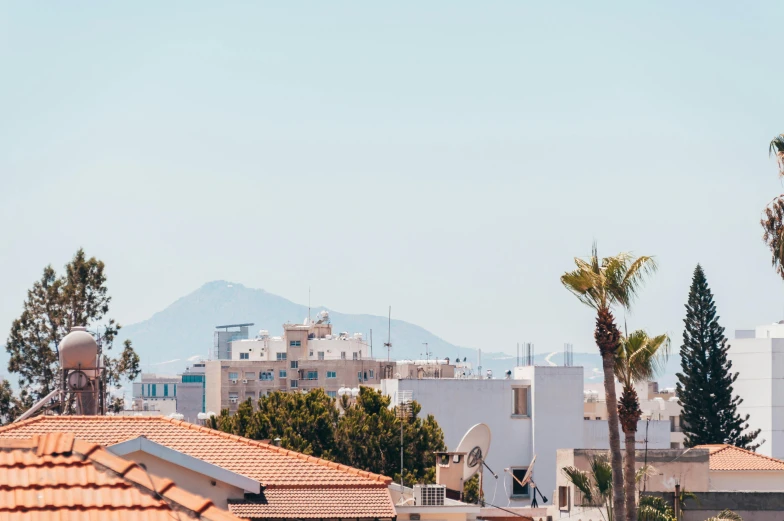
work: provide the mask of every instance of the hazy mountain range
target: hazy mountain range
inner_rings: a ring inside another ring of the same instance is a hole
[[[281,335],[283,323],[302,323],[309,313],[307,307],[260,289],[252,289],[237,283],[222,281],[214,281],[179,299],[147,320],[123,327],[120,340],[130,338],[141,358],[144,371],[173,374],[180,371],[190,363],[209,354],[216,325],[252,322],[254,335],[261,329],[267,329],[273,335]],[[491,369],[497,379],[516,364],[516,354],[486,350],[483,346],[469,347],[454,345],[414,324],[393,318],[391,324],[391,358],[396,359],[413,359],[424,358],[424,341],[433,357],[466,358],[477,366],[478,348],[482,349],[482,370]],[[388,318],[383,316],[344,313],[324,307],[313,307],[310,315],[314,317],[322,309],[329,311],[334,331],[361,332],[367,341],[373,331],[373,357],[382,358],[388,356],[383,344],[387,341]],[[586,381],[599,381],[601,364],[598,355],[591,353],[574,353],[574,365],[584,365]],[[549,350],[545,347],[536,346],[539,352],[534,358],[537,365],[563,365],[562,350]],[[660,379],[666,385],[672,385],[674,380],[672,376],[677,369],[677,364]]]

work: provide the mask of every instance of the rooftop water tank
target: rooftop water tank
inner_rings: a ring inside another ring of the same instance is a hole
[[[98,347],[97,343],[91,334],[87,332],[85,327],[78,326],[72,328],[70,332],[64,337],[59,346],[59,355],[61,368],[66,369],[92,368],[96,366],[96,362],[98,353]]]

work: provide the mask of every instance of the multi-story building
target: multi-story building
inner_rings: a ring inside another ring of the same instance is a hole
[[[638,427],[638,435],[647,429],[649,434],[648,438],[649,442],[653,441],[653,445],[649,444],[650,448],[682,448],[685,438],[681,424],[681,407],[673,389],[659,389],[657,382],[646,382],[635,385],[642,412],[643,419]],[[584,421],[589,422],[602,422],[603,427],[597,423],[597,431],[605,434],[598,438],[606,441],[606,422],[608,417],[605,396],[604,385],[598,384],[586,384],[584,388]],[[661,446],[661,435],[664,429],[669,432],[667,445]],[[616,381],[616,394],[620,398],[622,390],[621,386]],[[593,444],[585,444],[582,448],[604,448]]]
[[[231,342],[248,338],[248,327],[255,325],[252,323],[244,323],[240,324],[232,324],[216,326],[216,330],[214,334],[213,350],[211,356],[212,359],[231,359]]]
[[[140,382],[133,382],[133,404],[132,408],[134,411],[155,412],[159,412],[164,415],[175,413],[177,408],[177,399],[178,385],[180,381],[178,377],[172,376],[160,375],[152,373],[142,373]]]
[[[179,375],[180,381],[178,385],[177,406],[177,413],[182,414],[184,420],[195,423],[198,419],[198,414],[207,412],[206,407],[206,396],[205,391],[206,387],[205,366],[205,361],[202,360],[187,368],[183,373]]]
[[[749,429],[761,429],[757,441],[766,440],[756,451],[761,454],[784,460],[784,321],[761,326],[751,330],[739,330],[735,332],[735,339],[731,340],[727,355],[732,364],[731,371],[739,374],[733,385],[734,391],[743,400],[736,410],[743,416],[749,414]]]
[[[267,331],[262,330],[257,338],[232,340],[229,344],[230,359],[211,360],[204,363],[205,387],[204,411],[236,410],[240,402],[250,398],[253,402],[272,391],[305,391],[316,388],[323,388],[330,396],[337,397],[341,388],[356,388],[361,385],[379,387],[382,378],[392,378],[396,370],[396,363],[371,359],[369,355],[369,347],[359,333],[352,335],[345,333],[334,335],[326,313],[322,312],[317,322],[308,322],[304,324],[283,324],[284,335],[280,337],[270,336]]]

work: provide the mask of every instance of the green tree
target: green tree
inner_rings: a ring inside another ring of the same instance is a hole
[[[667,358],[669,347],[669,340],[666,334],[650,338],[644,330],[638,330],[622,338],[615,359],[615,375],[623,389],[618,409],[620,422],[625,438],[624,476],[627,514],[637,518],[635,470],[636,450],[635,440],[638,422],[642,416],[638,396],[634,387],[635,383],[647,382],[662,370]]]
[[[719,324],[714,300],[702,267],[698,264],[695,269],[687,303],[683,343],[680,350],[682,371],[677,374],[676,390],[681,406],[687,447],[705,444],[729,444],[754,451],[760,444],[754,443],[760,431],[748,431],[748,415],[741,417],[737,412],[737,408],[743,401],[737,396],[733,396],[733,385],[739,374],[731,372],[732,364],[727,358],[729,347],[723,328]]]
[[[344,413],[340,419],[336,436],[336,449],[340,462],[353,467],[393,477],[395,481],[400,481],[400,440],[401,422],[403,427],[404,483],[432,483],[435,479],[435,452],[445,449],[443,434],[434,417],[429,415],[423,419],[419,417],[421,407],[415,400],[409,405],[410,412],[405,419],[399,419],[396,408],[390,408],[391,399],[380,392],[367,387],[360,387],[360,392],[353,404],[344,396],[341,403]]]
[[[40,280],[36,281],[28,292],[20,317],[13,321],[6,345],[10,357],[8,367],[9,371],[16,374],[22,391],[19,397],[13,397],[12,413],[4,419],[10,421],[19,413],[57,388],[57,377],[59,370],[59,344],[73,326],[84,326],[97,332],[102,359],[107,370],[107,386],[119,388],[124,379],[133,380],[140,372],[138,355],[134,351],[130,340],[126,340],[119,356],[115,358],[109,356],[116,336],[121,327],[115,320],[107,318],[111,298],[108,294],[104,263],[93,257],[88,259],[83,250],[79,249],[60,276],[50,265],[46,267]],[[122,401],[113,401],[109,406],[110,410],[121,406]],[[66,404],[52,404],[63,408]]]
[[[463,492],[462,501],[466,503],[477,504],[484,498],[482,492],[479,488],[479,473],[475,473],[470,479],[465,482]]]
[[[594,336],[602,358],[605,392],[608,415],[609,438],[613,483],[613,509],[618,520],[637,521],[633,518],[629,518],[625,503],[622,457],[620,446],[620,432],[614,374],[615,358],[619,345],[621,335],[616,324],[611,308],[618,305],[628,310],[647,276],[656,270],[654,258],[647,256],[635,257],[627,253],[621,253],[615,256],[604,258],[598,256],[595,242],[589,259],[574,258],[577,269],[564,273],[561,277],[561,283],[583,303],[596,310],[597,316]]]
[[[400,430],[403,423],[405,483],[432,483],[435,479],[435,451],[444,449],[443,433],[432,415],[422,418],[418,417],[421,407],[412,401],[410,417],[402,420],[397,417],[396,409],[390,407],[390,398],[370,388],[360,386],[360,392],[354,401],[347,396],[342,396],[339,405],[320,388],[305,392],[273,392],[259,399],[255,411],[250,401],[243,402],[234,414],[225,409],[217,416],[210,419],[209,424],[212,428],[258,440],[272,440],[279,437],[282,447],[331,460],[360,469],[400,479]],[[343,412],[341,416],[338,405]]]

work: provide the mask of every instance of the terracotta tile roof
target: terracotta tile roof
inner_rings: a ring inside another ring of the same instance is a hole
[[[385,487],[391,482],[391,478],[356,469],[318,458],[291,451],[272,445],[217,431],[186,422],[163,417],[93,416],[38,416],[27,420],[0,428],[0,437],[21,438],[51,432],[73,432],[77,438],[107,446],[144,436],[151,441],[260,482],[264,487],[279,486],[310,486]]]
[[[130,520],[169,521],[182,513],[184,518],[195,518],[216,521],[237,521],[236,517],[215,507],[211,501],[189,493],[174,485],[170,480],[152,478],[139,466],[110,453],[96,444],[75,439],[72,433],[48,433],[26,439],[0,439],[0,519],[10,521]]]
[[[229,506],[230,512],[239,517],[254,519],[291,517],[291,512],[297,512],[296,517],[304,519],[342,518],[393,518],[396,514],[391,498],[386,488],[323,489],[278,487],[265,490],[258,500],[230,501]]]
[[[705,449],[709,449],[709,467],[711,471],[784,471],[784,461],[772,458],[730,445],[724,444],[718,444],[714,445],[700,445],[693,448]]]

